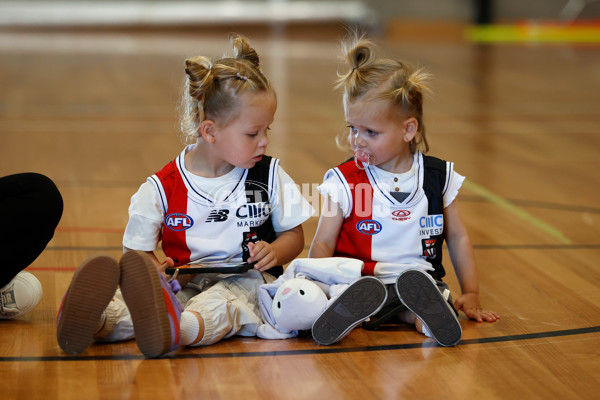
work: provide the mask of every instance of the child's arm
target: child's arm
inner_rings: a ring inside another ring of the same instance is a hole
[[[299,225],[289,230],[277,233],[277,238],[271,243],[261,241],[254,243],[249,243],[248,246],[250,253],[249,263],[256,262],[254,268],[264,272],[274,266],[286,264],[291,261],[300,254],[304,247],[304,237],[302,225]]]
[[[151,257],[156,264],[157,266],[161,265],[156,255],[153,251],[143,251]],[[127,247],[123,246],[123,253],[126,253],[132,251],[136,251]],[[171,261],[171,262],[173,261],[169,258]]]
[[[324,199],[324,203],[316,232],[309,251],[309,258],[320,258],[333,256],[343,221],[343,212],[338,204],[332,201],[328,195]],[[334,210],[334,214],[331,214],[331,210]]]
[[[490,322],[494,322],[499,319],[499,315],[492,311],[482,309],[479,298],[479,289],[477,271],[471,243],[464,225],[460,217],[457,198],[449,206],[444,209],[444,214],[446,234],[446,239],[450,253],[450,256],[458,278],[462,293],[460,297],[455,301],[455,305],[458,310],[462,310],[468,317],[479,322],[485,321]]]
[[[145,253],[149,255],[151,259],[155,262],[156,265],[158,270],[164,275],[165,273],[166,268],[174,266],[174,262],[172,258],[168,257],[165,258],[164,262],[161,263],[158,259],[156,255],[153,251],[144,251]],[[123,246],[123,253],[130,252],[128,251],[133,251],[135,250]]]

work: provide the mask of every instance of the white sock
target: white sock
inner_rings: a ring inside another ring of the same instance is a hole
[[[180,328],[181,344],[186,346],[194,342],[198,335],[200,327],[198,319],[194,313],[185,311],[181,315],[180,324]]]
[[[106,310],[104,311],[103,311],[101,315],[100,320],[94,332],[94,335],[99,334],[97,333],[101,332],[105,325],[107,316],[106,314]]]
[[[423,322],[422,327],[423,332],[422,333],[426,336],[430,338],[434,338],[427,326],[426,326]]]

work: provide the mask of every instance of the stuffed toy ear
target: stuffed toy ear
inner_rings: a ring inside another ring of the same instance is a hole
[[[320,314],[324,311],[327,306],[328,300],[323,290],[312,281],[305,279],[294,278],[286,281],[279,287],[273,299],[272,306],[272,315],[275,321],[275,327],[282,332],[287,332],[311,329],[313,323]]]

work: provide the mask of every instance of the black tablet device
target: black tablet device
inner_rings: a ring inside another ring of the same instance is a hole
[[[242,273],[252,269],[254,264],[245,263],[238,263],[225,262],[221,263],[205,263],[185,265],[178,267],[169,267],[164,271],[169,275],[173,275],[177,272],[179,274],[189,274],[212,273],[221,273],[225,274],[232,273]]]

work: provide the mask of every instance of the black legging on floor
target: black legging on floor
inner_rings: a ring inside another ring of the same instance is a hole
[[[63,212],[63,202],[62,197],[54,182],[44,175],[33,173],[23,173],[0,178],[0,287],[4,286],[14,278],[17,274],[28,266],[39,256],[53,236]]]

